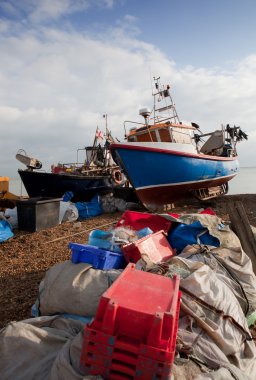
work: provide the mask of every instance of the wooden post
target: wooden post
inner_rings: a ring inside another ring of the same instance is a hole
[[[251,259],[254,273],[256,274],[256,242],[247,216],[245,210],[241,201],[234,202],[228,202],[228,210],[232,228],[238,237],[241,243],[242,247],[245,252],[249,257]]]

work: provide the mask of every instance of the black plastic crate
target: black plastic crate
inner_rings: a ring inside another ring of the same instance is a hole
[[[17,210],[18,222],[19,230],[33,232],[53,227],[59,224],[59,220],[60,202],[61,198],[45,198],[38,197],[34,198],[31,198],[19,200],[17,202]]]

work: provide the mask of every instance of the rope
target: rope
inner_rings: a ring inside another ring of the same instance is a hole
[[[94,230],[95,228],[96,227],[89,229],[85,230],[69,235],[63,236],[59,238],[49,241],[46,242],[42,245],[44,245],[54,242],[58,241],[72,237],[76,235],[79,235],[84,233],[88,233]],[[97,229],[117,223],[118,220],[116,220],[116,221],[105,224],[98,226],[97,225]]]

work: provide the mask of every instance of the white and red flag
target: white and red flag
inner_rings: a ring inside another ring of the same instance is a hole
[[[99,140],[103,141],[104,139],[102,131],[101,132],[97,126],[96,133],[96,138]]]

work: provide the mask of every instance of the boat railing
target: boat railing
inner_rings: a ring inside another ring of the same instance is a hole
[[[131,120],[128,120],[124,121],[124,128],[125,134],[125,138],[127,138],[127,134],[126,125],[128,123],[138,125],[145,126],[145,123],[130,121]],[[131,131],[131,128],[130,129]]]
[[[77,162],[73,163],[59,163],[54,167],[62,167],[69,168],[73,168],[81,166],[85,165],[84,164],[84,162],[79,163]]]
[[[77,149],[77,160],[76,164],[78,167],[79,163],[78,164],[79,157],[78,159],[79,152],[84,151],[85,153],[84,161],[79,165],[84,165],[89,166],[94,163],[95,163],[99,166],[111,166],[111,156],[109,148],[106,145],[102,146],[100,144],[96,146],[90,146],[83,148],[81,148]]]
[[[126,139],[129,138],[129,141],[136,141],[136,136],[146,133],[150,133],[155,131],[157,133],[156,137],[158,141],[162,141],[166,142],[166,136],[161,136],[161,131],[159,135],[158,130],[165,129],[169,131],[170,138],[167,142],[182,143],[189,144],[193,143],[192,136],[192,132],[195,128],[191,126],[191,129],[181,124],[174,125],[165,123],[165,124],[146,125],[143,123],[132,122],[132,124],[138,125],[140,128],[133,127],[135,128],[130,128],[129,132],[125,136]],[[128,124],[131,121],[127,121]],[[135,138],[135,140],[131,139]]]

